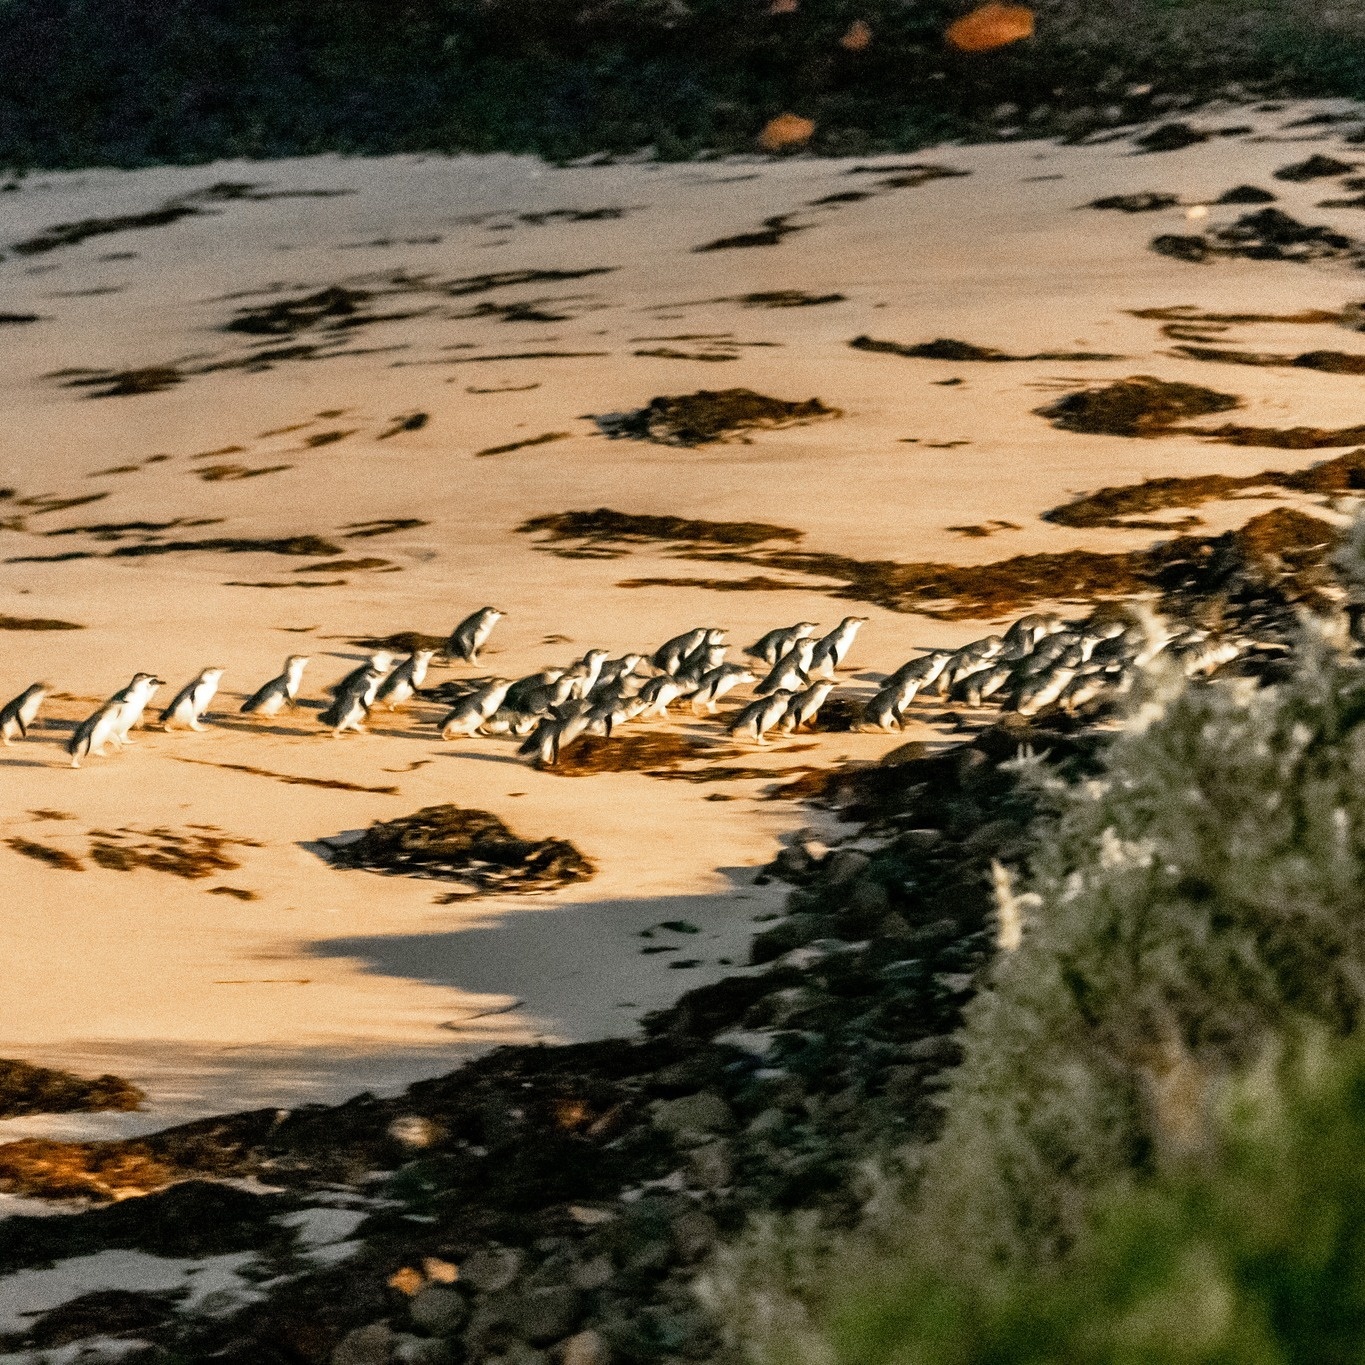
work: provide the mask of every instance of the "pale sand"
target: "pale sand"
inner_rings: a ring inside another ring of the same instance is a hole
[[[591,508],[780,524],[804,531],[803,548],[871,559],[980,561],[1033,551],[1148,545],[1152,532],[1066,530],[1038,517],[1076,491],[1158,475],[1302,467],[1331,453],[1231,449],[1187,437],[1147,441],[1062,434],[1030,410],[1066,388],[1146,372],[1244,395],[1247,424],[1329,426],[1359,422],[1358,378],[1175,360],[1158,325],[1123,310],[1185,303],[1225,312],[1337,309],[1363,292],[1352,269],[1242,260],[1193,267],[1147,250],[1151,236],[1233,221],[1240,207],[1188,224],[1182,208],[1133,216],[1078,208],[1100,194],[1163,188],[1195,202],[1247,181],[1273,189],[1295,217],[1365,231],[1365,212],[1312,207],[1343,192],[1331,181],[1284,185],[1270,172],[1317,150],[1365,162],[1365,152],[1313,131],[1215,140],[1175,154],[1134,157],[1129,144],[956,146],[884,164],[937,163],[972,173],[829,208],[803,206],[877,181],[838,160],[549,168],[527,159],[395,157],[40,175],[2,200],[9,243],[61,222],[145,211],[217,181],[356,191],[344,197],[213,203],[208,215],[2,262],[0,309],[51,319],[2,329],[0,482],[24,497],[110,495],[0,535],[3,556],[111,549],[83,535],[49,539],[36,532],[92,523],[222,517],[172,536],[336,535],[348,522],[418,516],[429,525],[374,539],[338,540],[346,557],[381,556],[403,571],[297,574],[305,559],[243,553],[0,565],[5,613],[82,622],[82,632],[7,634],[3,697],[44,676],[69,695],[43,715],[72,721],[143,667],[179,684],[207,663],[224,664],[224,723],[201,735],[143,732],[132,750],[70,771],[55,727],[4,753],[3,839],[22,836],[84,855],[90,829],[207,824],[263,845],[237,850],[241,868],[199,883],[148,871],[52,870],[0,846],[0,1055],[127,1075],[152,1093],[145,1114],[9,1121],[0,1136],[133,1132],[192,1114],[393,1088],[499,1042],[615,1035],[686,989],[739,970],[752,931],[783,893],[751,882],[786,833],[822,819],[795,803],[761,801],[762,781],[696,784],[630,775],[570,779],[531,770],[499,739],[444,744],[413,716],[334,743],[318,734],[313,711],[251,726],[234,709],[291,651],[312,652],[308,697],[361,657],[348,638],[409,628],[438,634],[485,601],[508,611],[487,652],[488,668],[513,675],[599,647],[644,649],[698,622],[725,625],[740,646],[777,623],[868,614],[842,690],[867,695],[875,676],[925,646],[973,639],[982,623],[938,621],[830,599],[816,581],[776,572],[803,591],[720,593],[691,587],[619,588],[625,577],[748,577],[749,567],[681,561],[647,546],[615,560],[560,559],[513,530],[528,515]],[[348,346],[399,350],[198,376],[161,394],[92,400],[46,373],[241,357],[262,339],[218,331],[237,306],[222,296],[284,284],[283,295],[402,272],[444,280],[495,271],[600,267],[614,273],[451,298],[418,291],[376,300],[374,312],[431,310],[358,330]],[[433,905],[440,884],[329,869],[309,842],[445,800],[496,811],[523,835],[569,837],[600,866],[597,878],[561,894]],[[660,394],[740,385],[792,400],[818,395],[845,417],[700,450],[607,439],[585,415],[627,411]],[[1012,351],[1103,350],[1129,357],[1108,363],[948,364],[851,351],[856,334],[911,343],[947,336]],[[880,755],[904,740],[945,733],[922,720],[901,736],[843,734],[780,742],[754,760],[779,770]],[[1258,350],[1365,349],[1335,326],[1253,326],[1221,338]],[[748,345],[726,363],[634,357],[640,338],[727,333]],[[690,248],[781,213],[811,227],[770,248],[694,253]],[[847,295],[837,304],[775,310],[704,301],[776,288]],[[453,318],[480,303],[536,299],[572,316],[552,323]],[[400,789],[397,796],[296,786],[177,757]],[[679,917],[700,927],[674,954],[641,955],[640,930]],[[1270,114],[1234,110],[1195,119],[1208,126],[1253,122],[1270,134],[1309,107]],[[524,224],[520,212],[631,208],[621,219]],[[533,350],[604,351],[601,357],[450,364],[467,357]],[[241,481],[202,482],[194,469],[218,463],[291,469]],[[1215,531],[1275,504],[1257,499],[1199,509]],[[346,586],[272,591],[224,584],[346,577]],[[473,452],[549,432],[570,438],[485,459]],[[1019,525],[985,541],[945,528],[1000,518]],[[427,411],[427,427],[378,442],[393,417]],[[314,450],[302,438],[328,429],[352,434]],[[254,902],[205,893],[220,884],[255,891]],[[168,454],[130,474],[94,474]]]

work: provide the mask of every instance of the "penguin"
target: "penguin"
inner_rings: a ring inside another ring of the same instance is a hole
[[[727,732],[732,735],[746,733],[761,745],[766,743],[765,733],[778,723],[785,714],[794,693],[787,690],[778,690],[751,703],[734,716],[725,726]]]
[[[769,631],[753,644],[743,651],[748,656],[771,666],[796,643],[809,637],[817,628],[816,623],[800,622],[792,626]]]
[[[164,685],[164,681],[150,674],[137,673],[127,686],[109,700],[119,702],[119,713],[111,736],[119,747],[132,742],[131,732],[140,722],[147,705],[157,690]]]
[[[1020,689],[1014,709],[1020,714],[1026,716],[1033,716],[1057,700],[1077,675],[1076,667],[1058,666],[1049,671],[1026,682]]]
[[[370,712],[373,697],[385,674],[371,662],[356,674],[351,675],[337,687],[332,703],[317,716],[320,723],[332,727],[332,738],[338,737],[347,730],[365,734],[364,724]]]
[[[122,702],[111,698],[78,725],[66,747],[72,758],[71,766],[78,769],[81,765],[81,759],[91,753],[102,756],[109,741],[113,740],[122,709]]]
[[[1063,628],[1062,620],[1053,614],[1030,613],[1016,620],[1006,632],[1003,638],[1004,652],[1015,658],[1021,658],[1032,651],[1043,638]]]
[[[324,689],[328,694],[336,698],[353,691],[363,679],[367,690],[366,705],[372,706],[378,687],[393,669],[394,656],[389,650],[379,650],[370,655],[367,661],[350,671],[340,680]]]
[[[1184,647],[1176,651],[1181,668],[1186,677],[1208,676],[1220,667],[1238,657],[1241,652],[1240,647],[1231,641],[1208,640]]]
[[[645,703],[646,709],[642,714],[664,716],[673,701],[695,689],[690,688],[686,682],[665,673],[649,680],[638,695]]]
[[[575,663],[567,672],[573,680],[573,687],[570,695],[576,699],[585,698],[591,693],[597,684],[602,667],[608,657],[608,651],[600,649],[589,650],[583,658]]]
[[[442,720],[440,727],[442,739],[450,740],[463,736],[471,736],[501,707],[512,684],[511,680],[494,678],[461,698]]]
[[[916,690],[927,689],[935,682],[946,666],[948,661],[952,656],[949,651],[937,650],[905,663],[882,681],[883,688],[912,681],[916,682]]]
[[[302,675],[310,660],[309,656],[291,655],[286,659],[283,672],[265,684],[243,703],[240,709],[245,714],[259,713],[267,717],[276,715],[284,707],[294,708],[301,683]]]
[[[806,669],[800,666],[799,658],[793,657],[801,653],[799,645],[775,664],[770,672],[754,689],[756,696],[765,696],[780,690],[791,692],[797,691],[808,685],[810,680]]]
[[[480,725],[480,733],[487,735],[509,735],[515,738],[524,738],[536,730],[540,718],[532,714],[509,708],[505,704]]]
[[[560,751],[583,733],[589,724],[589,706],[580,700],[571,703],[567,706],[563,715],[550,716],[543,719],[534,733],[523,743],[518,752],[523,756],[531,757],[544,766],[552,766],[557,763]]]
[[[221,678],[225,670],[216,666],[202,670],[199,675],[182,689],[160,716],[160,723],[164,730],[170,731],[174,726],[182,726],[198,732],[204,729],[200,721],[217,690]]]
[[[598,687],[614,684],[637,677],[635,671],[640,664],[644,662],[644,655],[636,653],[628,653],[617,659],[605,661],[600,670],[597,683]]]
[[[795,732],[805,724],[813,723],[835,684],[834,679],[819,679],[792,697],[780,722],[782,728]]]
[[[864,713],[864,723],[885,730],[899,728],[905,712],[924,684],[924,678],[919,673],[900,679],[893,673],[866,705]]]
[[[971,706],[979,706],[984,701],[995,695],[1011,681],[1014,676],[1014,666],[1008,663],[990,664],[986,668],[971,675],[966,679],[963,699]]]
[[[675,674],[685,658],[697,648],[707,636],[708,628],[700,627],[693,629],[666,642],[656,650],[651,659],[654,666],[670,674]]]
[[[579,681],[578,677],[570,672],[557,671],[553,680],[523,692],[515,703],[517,708],[537,716],[542,716],[557,710],[572,698]],[[512,696],[514,691],[510,689],[504,705],[513,705]]]
[[[490,607],[484,607],[467,617],[455,627],[449,639],[446,652],[449,659],[476,664],[480,650],[489,638],[494,627],[506,614],[500,610]]]
[[[832,678],[845,659],[860,628],[870,618],[854,616],[844,618],[836,628],[817,642],[812,653],[811,660],[806,670],[821,669],[827,677]]]
[[[31,685],[0,710],[0,738],[6,746],[10,745],[15,737],[26,738],[29,730],[45,697],[51,689],[49,684],[40,682]]]
[[[395,710],[410,700],[425,680],[430,662],[436,651],[429,649],[420,649],[408,656],[381,682],[375,696],[375,704],[381,704],[390,710]]]
[[[756,681],[756,675],[746,667],[736,664],[723,664],[701,676],[698,689],[691,697],[691,708],[695,714],[703,710],[710,714],[715,714],[720,698],[737,686]]]
[[[685,660],[675,676],[695,686],[700,686],[702,678],[724,664],[728,648],[723,644],[704,644]]]
[[[513,683],[504,701],[504,708],[515,711],[532,711],[532,699],[537,697],[549,685],[557,681],[564,673],[563,669],[551,668],[522,678]]]

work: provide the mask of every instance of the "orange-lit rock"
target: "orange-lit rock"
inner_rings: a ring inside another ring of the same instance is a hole
[[[803,145],[809,142],[815,131],[815,125],[812,120],[790,113],[784,113],[770,120],[758,136],[758,144],[765,151],[774,152]]]
[[[851,52],[857,52],[862,51],[870,45],[872,38],[872,32],[870,27],[865,21],[858,19],[853,22],[845,33],[840,39],[840,46]]]
[[[1026,6],[998,3],[992,0],[953,23],[945,33],[945,39],[950,46],[965,52],[980,52],[1002,47],[1031,36],[1034,31],[1034,12]]]
[[[769,15],[775,15],[795,13],[799,6],[798,0],[772,0],[768,10]]]

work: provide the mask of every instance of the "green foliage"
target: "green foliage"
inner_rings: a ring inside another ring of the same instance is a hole
[[[980,1261],[1062,1254],[1077,1233],[1092,1191],[1107,1183],[1150,1173],[1164,1155],[1199,1143],[1207,1104],[1219,1078],[1246,1064],[1280,1031],[1305,1018],[1341,1035],[1355,1028],[1365,996],[1365,919],[1360,912],[1365,860],[1365,669],[1311,642],[1292,681],[1269,690],[1236,683],[1180,688],[1148,708],[1111,746],[1103,779],[1058,791],[1057,826],[1040,850],[1023,898],[1029,923],[1019,950],[1003,957],[967,1012],[964,1060],[947,1095],[945,1129],[930,1158],[921,1193],[922,1219],[937,1239]]]
[[[1236,1086],[1217,1119],[1211,1151],[1186,1160],[1147,1187],[1106,1198],[1064,1269],[1020,1266],[986,1275],[974,1284],[925,1272],[882,1278],[848,1296],[833,1322],[833,1359],[844,1365],[1122,1365],[1267,1365],[1359,1361],[1365,1354],[1365,1070],[1365,1051],[1358,1042],[1328,1048],[1320,1037]]]

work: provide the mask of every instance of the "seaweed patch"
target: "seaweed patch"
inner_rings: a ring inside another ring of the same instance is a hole
[[[527,840],[516,836],[502,820],[489,812],[445,804],[423,808],[409,816],[372,824],[360,838],[341,845],[330,843],[332,865],[341,868],[357,868],[407,876],[431,878],[458,884],[443,900],[495,893],[521,893],[553,890],[593,877],[596,867],[566,839]]]
[[[110,1074],[89,1079],[66,1071],[35,1065],[16,1059],[0,1059],[0,1120],[39,1114],[111,1112],[130,1112],[138,1110],[147,1097],[142,1090],[120,1077]]]
[[[1069,352],[1045,352],[1023,355],[1015,355],[995,349],[953,339],[939,338],[932,341],[910,345],[886,340],[879,340],[863,335],[848,342],[851,348],[871,352],[894,354],[899,356],[956,362],[1097,361],[1120,360],[1123,356],[1107,353]]]
[[[630,413],[595,416],[592,420],[608,435],[690,447],[726,440],[729,435],[753,429],[773,429],[843,416],[841,410],[828,406],[817,398],[797,402],[764,396],[744,387],[716,391],[702,390],[688,395],[655,397],[645,408]]]

